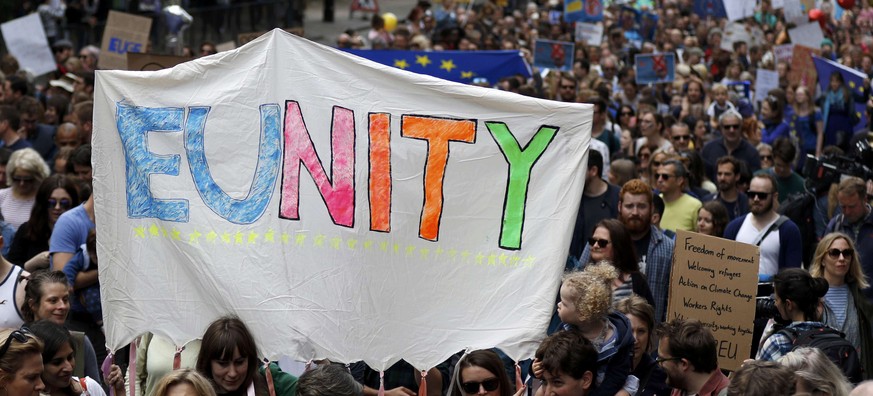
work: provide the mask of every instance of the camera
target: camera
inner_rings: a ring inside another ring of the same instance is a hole
[[[829,154],[817,158],[808,154],[802,172],[804,177],[811,183],[811,188],[817,191],[828,188],[832,183],[838,183],[841,175],[856,176],[866,180],[873,180],[873,149],[867,139],[857,140],[849,155]]]

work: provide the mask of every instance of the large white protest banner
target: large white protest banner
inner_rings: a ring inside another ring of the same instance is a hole
[[[1,24],[0,27],[7,49],[18,61],[22,69],[31,71],[36,77],[56,70],[56,66],[52,52],[49,46],[39,14],[35,13]]]
[[[327,358],[342,362],[362,360],[381,370],[402,358],[421,369],[432,367],[463,348],[499,347],[515,360],[532,356],[552,314],[582,191],[592,117],[592,106],[534,99],[496,90],[458,84],[377,64],[276,30],[236,49],[153,72],[98,71],[95,97],[94,184],[102,296],[108,345],[115,350],[147,330],[171,337],[178,345],[200,336],[212,319],[234,312],[250,325],[264,354],[300,359]],[[434,66],[452,68],[451,59]]]

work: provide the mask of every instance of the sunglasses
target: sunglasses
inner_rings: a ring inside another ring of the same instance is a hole
[[[852,258],[854,254],[854,249],[849,248],[849,249],[840,250],[835,248],[831,249],[827,252],[830,257],[836,259],[840,257],[840,255],[848,259]]]
[[[657,173],[656,175],[657,179],[662,179],[666,181],[671,179],[670,178],[674,176],[669,174],[663,173]]]
[[[690,140],[690,135],[677,135],[672,137],[672,139],[675,141],[683,141]]]
[[[746,193],[750,200],[759,199],[759,200],[763,200],[767,199],[770,194],[771,193],[765,192],[747,191],[747,193]]]
[[[736,130],[740,129],[740,125],[738,124],[726,124],[722,126],[723,129],[727,130],[738,129]]]
[[[497,378],[493,378],[481,382],[477,382],[471,381],[462,383],[461,387],[466,393],[473,394],[478,393],[480,389],[480,385],[485,391],[490,392],[495,391],[499,386],[499,381]]]
[[[63,209],[69,209],[72,205],[72,201],[66,198],[58,200],[56,199],[51,198],[47,200],[47,202],[50,208],[55,208],[58,204]]]
[[[592,247],[596,245],[600,248],[605,248],[609,243],[609,241],[605,239],[597,239],[592,237],[588,239],[588,244]]]
[[[766,161],[771,161],[773,160],[773,156],[771,155],[763,155],[765,156],[760,156],[761,160]]]
[[[0,350],[0,357],[4,356],[11,344],[12,340],[14,340],[22,344],[27,342],[29,337],[32,333],[26,327],[22,327],[22,328],[18,330],[14,330],[7,339],[4,344]]]
[[[35,181],[35,177],[19,177],[13,176],[12,178],[13,182],[18,183],[30,183]]]
[[[621,112],[620,115],[623,116],[631,116],[634,114],[630,112]]]
[[[655,167],[659,167],[661,166],[663,162],[659,161],[652,161],[652,165]]]

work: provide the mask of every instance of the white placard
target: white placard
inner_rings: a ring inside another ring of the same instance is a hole
[[[770,90],[779,87],[779,77],[777,71],[762,69],[757,69],[755,84],[755,101],[762,101]]]
[[[727,25],[724,30],[720,47],[722,49],[729,52],[733,52],[733,44],[736,42],[743,41],[747,43],[749,47],[759,44],[763,39],[763,32],[758,28],[752,28],[745,24],[732,22]]]
[[[31,71],[34,75],[38,76],[55,71],[57,67],[54,57],[49,45],[39,14],[35,13],[1,24],[0,27],[7,49],[18,61],[21,68]]]
[[[723,2],[729,21],[736,21],[754,15],[756,4],[756,0],[725,0]]]
[[[201,336],[207,325],[222,314],[236,313],[251,327],[263,354],[306,361],[320,357],[340,362],[363,360],[376,369],[386,369],[401,358],[423,370],[466,348],[499,347],[515,361],[533,356],[552,315],[581,196],[594,106],[530,98],[506,92],[457,83],[381,65],[276,29],[243,46],[155,72],[98,71],[95,96],[93,164],[101,289],[108,347],[116,350],[147,330],[169,337],[179,345]]]
[[[791,23],[798,25],[808,23],[808,15],[804,13],[802,6],[801,0],[784,0],[783,12],[786,22]]]
[[[788,33],[792,43],[798,45],[803,45],[812,48],[817,49],[821,47],[821,44],[824,38],[822,30],[818,22],[804,24],[792,29],[789,29]]]
[[[580,41],[584,40],[588,46],[597,46],[601,45],[603,34],[603,25],[599,24],[576,22],[575,31],[575,40]]]

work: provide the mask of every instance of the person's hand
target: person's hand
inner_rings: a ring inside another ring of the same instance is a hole
[[[520,389],[518,389],[516,393],[512,396],[521,396],[525,393],[526,389],[526,386],[523,385]]]
[[[109,375],[106,378],[107,384],[111,387],[116,389],[124,387],[124,373],[118,365],[113,364],[111,366]]]
[[[387,396],[415,396],[417,392],[414,392],[404,387],[400,387],[389,390],[386,390],[384,394]]]
[[[542,365],[542,361],[536,358],[535,358],[532,364],[532,369],[533,375],[535,378],[542,379],[543,369]]]

